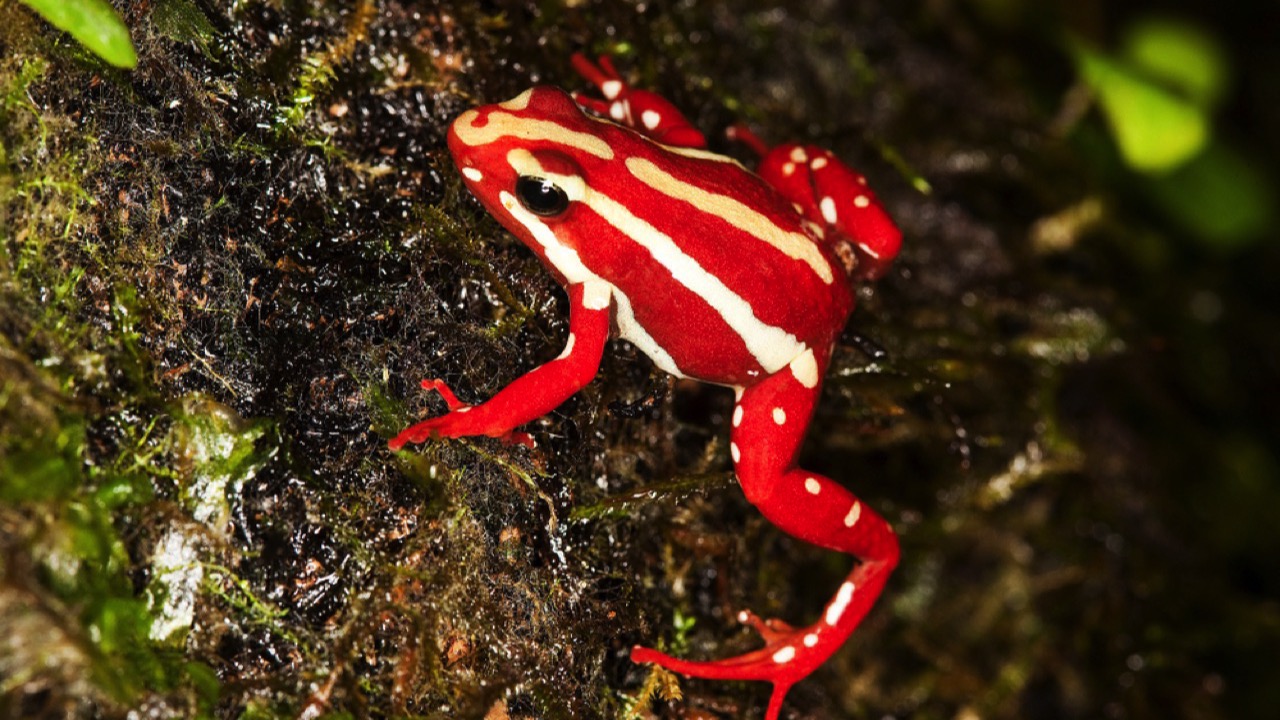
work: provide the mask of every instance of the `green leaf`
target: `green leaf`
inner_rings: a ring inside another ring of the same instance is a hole
[[[1123,158],[1129,166],[1141,172],[1156,173],[1170,171],[1201,152],[1209,137],[1209,120],[1201,108],[1166,88],[1132,66],[1102,54],[1078,42],[1073,48],[1079,74],[1095,91]]]
[[[83,46],[107,62],[118,67],[131,69],[137,66],[137,57],[128,30],[115,10],[104,0],[19,0],[54,26],[70,34]]]
[[[1220,251],[1233,251],[1265,238],[1276,219],[1277,191],[1274,181],[1256,162],[1222,142],[1215,142],[1199,155],[1170,173],[1148,178],[1147,189],[1166,214],[1207,246]]]
[[[1134,66],[1179,92],[1203,109],[1209,109],[1216,106],[1227,90],[1228,70],[1222,49],[1214,38],[1195,26],[1169,18],[1150,17],[1133,23],[1128,29],[1123,44],[1123,54]]]

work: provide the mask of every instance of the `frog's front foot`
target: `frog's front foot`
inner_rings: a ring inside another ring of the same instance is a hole
[[[426,379],[421,382],[422,389],[439,391],[449,410],[446,414],[417,423],[397,434],[387,445],[393,451],[399,451],[404,445],[422,443],[433,437],[460,437],[472,435],[485,435],[496,437],[509,444],[519,444],[534,448],[534,443],[530,434],[492,427],[478,415],[468,415],[475,407],[460,401],[442,379]]]
[[[765,620],[745,609],[738,616],[739,621],[754,628],[765,642],[765,647],[734,657],[711,661],[694,661],[679,659],[650,648],[635,646],[630,653],[632,661],[638,663],[652,663],[674,672],[688,676],[709,679],[766,681],[772,684],[773,688],[765,720],[777,720],[784,697],[791,686],[807,676],[839,648],[845,638],[838,633],[829,632],[832,628],[821,623],[805,628],[796,628],[778,619]]]

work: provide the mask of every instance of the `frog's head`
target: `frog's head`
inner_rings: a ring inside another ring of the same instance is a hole
[[[585,114],[564,91],[551,87],[534,87],[509,101],[464,112],[451,126],[448,135],[449,149],[470,190],[504,226],[537,251],[546,249],[549,233],[555,234],[555,225],[573,217],[575,203],[584,199],[588,192],[587,174],[615,160],[615,152],[607,136],[618,128]]]

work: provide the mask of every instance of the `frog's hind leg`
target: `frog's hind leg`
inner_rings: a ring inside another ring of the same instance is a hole
[[[732,658],[699,662],[678,659],[647,648],[633,648],[632,659],[637,662],[652,662],[679,673],[700,678],[768,681],[775,686],[765,718],[776,720],[787,689],[810,673],[838,649],[852,633],[880,593],[899,556],[897,538],[888,523],[839,484],[819,474],[797,468],[794,461],[818,396],[824,363],[809,355],[741,393],[733,417],[731,452],[744,494],[772,523],[793,536],[821,546],[854,555],[859,561],[838,589],[819,621],[805,628],[794,628],[776,620],[763,620],[744,610],[738,618],[758,631],[766,642],[764,648]]]

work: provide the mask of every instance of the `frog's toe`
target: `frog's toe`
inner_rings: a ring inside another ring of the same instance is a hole
[[[656,650],[639,646],[633,648],[631,655],[633,662],[657,664],[674,672],[698,678],[765,681],[790,685],[807,676],[839,646],[841,638],[824,638],[820,627],[795,629],[779,621],[764,621],[750,615],[756,622],[751,624],[766,641],[765,647],[733,657],[708,661],[693,661],[676,658]]]
[[[444,400],[449,410],[453,411],[468,405],[459,400],[443,380],[439,379],[423,379],[420,384],[423,389],[429,391],[434,390],[438,392]]]
[[[403,448],[407,444],[419,444],[424,442],[431,437],[435,425],[431,419],[414,425],[402,431],[388,442],[388,447],[393,451],[397,451]]]
[[[524,432],[511,431],[497,437],[504,443],[510,445],[523,445],[531,450],[536,448],[536,444],[532,435]]]
[[[651,663],[682,675],[708,679],[765,681],[774,685],[766,718],[772,720],[777,717],[783,698],[790,687],[810,674],[841,646],[844,636],[821,623],[798,629],[778,619],[763,619],[751,612],[743,610],[737,618],[758,632],[765,641],[764,647],[733,657],[709,661],[693,661],[676,658],[651,648],[636,646],[631,651],[632,662]]]
[[[817,663],[808,666],[796,672],[794,668],[788,673],[782,669],[788,662],[778,662],[778,652],[771,643],[764,648],[732,658],[713,661],[693,661],[683,660],[649,648],[637,646],[631,650],[631,660],[637,663],[652,663],[674,672],[692,677],[725,680],[753,680],[770,682],[773,686],[765,718],[769,720],[777,720],[786,694],[795,683],[810,673]]]

